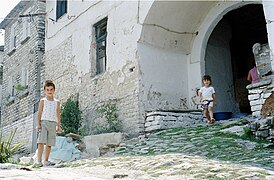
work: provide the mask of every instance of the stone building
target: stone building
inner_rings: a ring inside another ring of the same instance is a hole
[[[2,90],[3,76],[3,66],[4,52],[4,46],[0,46],[0,115],[1,113],[1,108],[2,102],[1,104],[2,100]],[[0,123],[1,121],[1,115],[0,117]]]
[[[110,1],[98,0],[94,1],[47,1],[46,10],[46,26],[45,75],[46,79],[53,79],[57,86],[57,96],[63,103],[69,96],[79,93],[79,99],[85,126],[91,134],[100,120],[95,110],[104,103],[117,103],[119,117],[123,122],[123,130],[132,136],[142,133],[145,128],[146,112],[161,111],[194,110],[199,108],[197,101],[197,90],[202,86],[201,77],[205,74],[211,74],[216,92],[218,105],[214,108],[214,112],[243,112],[250,113],[251,109],[248,98],[248,92],[246,88],[248,84],[246,77],[253,61],[252,46],[256,43],[269,44],[271,51],[271,66],[274,70],[273,48],[274,44],[274,19],[273,2],[269,1],[147,1]]]
[[[17,128],[17,132],[14,139],[22,144],[25,150],[30,151],[34,148],[32,144],[36,135],[33,130],[34,122],[34,106],[40,97],[41,91],[40,83],[42,75],[41,70],[42,66],[41,62],[44,54],[44,32],[45,28],[44,24],[45,6],[45,2],[37,0],[39,1],[22,1],[18,3],[1,23],[0,28],[5,30],[5,42],[3,68],[2,108],[1,119],[1,129],[3,129],[3,134],[8,135],[11,129]]]

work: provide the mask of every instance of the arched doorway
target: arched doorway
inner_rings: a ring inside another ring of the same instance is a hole
[[[250,113],[250,109],[246,87],[249,83],[246,79],[249,69],[251,69],[254,60],[252,51],[252,47],[255,43],[259,43],[263,44],[267,43],[267,33],[265,19],[262,4],[250,4],[228,12],[219,22],[215,27],[210,36],[206,47],[205,58],[205,73],[212,75],[215,89],[216,88],[219,105],[214,109],[217,111],[226,111]]]

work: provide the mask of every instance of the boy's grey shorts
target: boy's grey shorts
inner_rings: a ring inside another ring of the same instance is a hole
[[[56,142],[56,122],[53,121],[43,120],[41,122],[41,130],[38,134],[38,136],[37,143],[41,143],[45,144],[49,146],[55,146]]]

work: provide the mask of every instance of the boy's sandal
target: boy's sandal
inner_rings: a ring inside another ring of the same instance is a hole
[[[208,124],[213,124],[213,122],[208,120]]]
[[[54,166],[56,164],[54,163],[49,161],[45,161],[47,162],[44,162],[44,166]]]

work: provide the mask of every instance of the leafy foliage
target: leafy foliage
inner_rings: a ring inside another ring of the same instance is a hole
[[[1,131],[0,138],[0,163],[4,163],[9,162],[9,160],[12,156],[14,152],[20,145],[19,143],[15,145],[12,147],[11,148],[11,143],[13,139],[17,129],[15,129],[11,131],[9,136],[7,140],[8,141],[4,141],[2,138],[2,133]]]
[[[61,109],[61,126],[63,130],[62,136],[63,135],[70,133],[74,133],[78,134],[79,129],[81,125],[82,118],[81,115],[82,113],[79,108],[79,104],[78,101],[75,101],[71,99],[73,98],[69,98],[64,104]]]
[[[108,103],[101,106],[96,110],[101,116],[102,117],[106,118],[106,125],[104,126],[96,125],[95,135],[96,134],[105,133],[116,132],[120,132],[122,129],[122,124],[120,120],[118,119],[117,108],[116,104],[110,103]]]
[[[27,87],[20,84],[17,84],[15,87],[15,88],[17,91],[21,91],[27,89]]]

